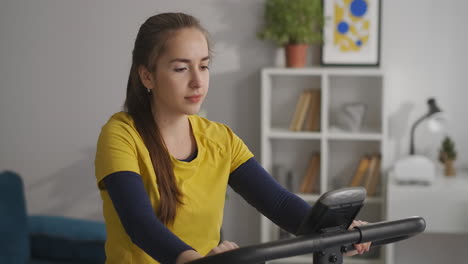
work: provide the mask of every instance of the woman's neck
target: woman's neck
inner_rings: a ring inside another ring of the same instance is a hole
[[[177,159],[184,159],[190,156],[194,152],[196,148],[196,144],[192,134],[191,129],[190,123],[187,115],[179,115],[170,117],[166,115],[162,117],[155,116],[155,120],[163,138],[165,144],[168,149],[169,153]]]
[[[186,137],[188,133],[186,132],[190,132],[190,124],[187,115],[183,115],[171,116],[166,115],[162,117],[160,116],[154,115],[156,124],[157,124],[160,131],[164,138],[175,138]]]

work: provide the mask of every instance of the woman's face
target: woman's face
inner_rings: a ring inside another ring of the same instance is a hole
[[[154,76],[154,86],[152,90],[155,109],[157,114],[174,115],[184,114],[189,115],[198,113],[208,91],[209,83],[209,51],[207,41],[203,33],[194,28],[186,28],[178,31],[172,34],[165,44],[165,48],[164,52],[158,59]]]

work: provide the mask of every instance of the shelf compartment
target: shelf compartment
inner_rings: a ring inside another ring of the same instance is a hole
[[[289,139],[271,139],[273,168],[272,169],[272,174],[282,186],[286,187],[290,192],[298,193],[313,154],[320,152],[320,140],[311,140],[297,139],[293,140]],[[319,194],[320,192],[321,170],[319,169],[318,173],[315,177],[314,186],[315,186],[313,194]]]
[[[381,153],[381,141],[367,141],[345,140],[328,140],[329,149],[328,158],[329,161],[328,166],[328,179],[327,190],[333,190],[349,186],[353,178],[361,158],[365,155],[371,155],[377,153]],[[380,195],[381,177],[377,185],[377,195]],[[366,173],[362,182],[362,186],[364,186]]]
[[[382,132],[383,97],[382,76],[353,76],[331,75],[329,77],[329,84],[328,109],[329,113],[328,120],[328,129],[331,133],[334,130],[339,130],[342,132],[350,131],[345,122],[346,117],[343,113],[343,107],[348,104],[357,104],[362,103],[365,107],[365,113],[364,113],[361,126],[358,131],[362,131],[381,134]]]
[[[271,86],[267,93],[270,97],[270,101],[268,105],[268,110],[271,114],[269,120],[269,127],[280,128],[288,130],[292,121],[301,93],[308,90],[320,90],[321,86],[322,78],[321,76],[294,76],[296,77],[288,76],[273,76],[270,76]]]

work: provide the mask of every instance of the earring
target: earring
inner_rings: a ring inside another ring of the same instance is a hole
[[[147,92],[150,93],[151,93],[151,89],[147,88]]]

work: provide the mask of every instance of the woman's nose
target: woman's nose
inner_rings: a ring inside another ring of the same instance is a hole
[[[201,73],[199,70],[193,70],[192,73],[190,83],[190,87],[193,88],[200,88],[202,85],[202,81],[203,83]]]

